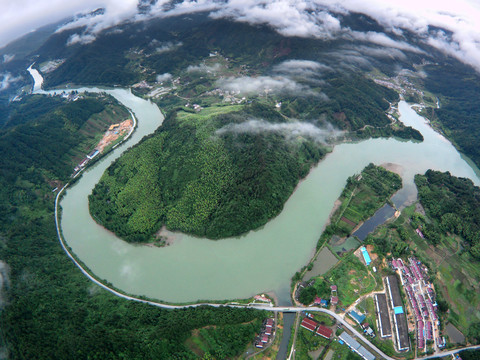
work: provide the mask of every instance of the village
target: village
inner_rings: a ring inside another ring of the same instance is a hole
[[[132,119],[127,119],[122,122],[117,124],[112,124],[105,133],[102,138],[92,151],[86,155],[76,167],[75,167],[71,177],[76,177],[86,166],[90,162],[100,154],[104,153],[107,149],[116,147],[119,143],[131,134],[134,128],[134,124]]]
[[[305,306],[305,310],[298,314],[298,320],[293,342],[292,354],[300,355],[303,346],[309,348],[309,357],[315,359],[331,359],[334,353],[343,346],[366,360],[373,360],[380,357],[377,353],[339,322],[333,318],[313,310],[317,308],[324,308],[338,315],[367,337],[371,343],[385,351],[381,343],[391,343],[394,351],[397,355],[433,353],[442,350],[446,345],[446,339],[441,334],[434,285],[429,281],[428,268],[415,257],[401,258],[392,258],[388,261],[378,261],[376,254],[370,254],[365,246],[361,246],[355,253],[370,273],[377,273],[381,268],[392,275],[381,276],[383,291],[376,290],[361,296],[350,305],[344,306],[339,295],[343,291],[335,284],[330,285],[328,298],[316,296],[311,304]],[[275,322],[271,319],[266,321],[255,343],[256,347],[263,349],[270,345],[269,338],[275,331]],[[314,279],[307,282],[301,282],[293,296],[298,307],[298,294],[304,289],[314,285]],[[368,301],[373,304],[370,308],[364,305]],[[310,347],[305,342],[316,344]],[[311,350],[314,346],[317,350]]]

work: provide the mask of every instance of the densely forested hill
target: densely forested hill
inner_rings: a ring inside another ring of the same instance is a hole
[[[221,69],[214,72],[183,72],[176,90],[157,101],[163,108],[172,110],[161,128],[153,137],[130,151],[109,168],[90,198],[90,209],[95,218],[103,225],[128,241],[145,241],[164,224],[170,229],[213,238],[234,236],[259,227],[278,214],[298,182],[325,153],[324,139],[318,139],[318,133],[338,134],[338,130],[344,131],[347,137],[360,138],[396,135],[403,138],[423,140],[420,133],[397,122],[393,124],[385,113],[398,96],[394,91],[378,85],[359,74],[343,75],[330,71],[320,83],[306,79],[304,75],[295,77],[298,92],[276,90],[266,97],[263,93],[240,95],[228,104],[211,94],[224,93],[216,79],[239,70],[234,63],[224,63],[219,56],[201,66],[208,69]],[[190,107],[193,102],[206,107],[198,113]],[[299,61],[299,65],[320,66],[315,62]],[[254,76],[244,81],[256,81]]]
[[[480,96],[480,75],[471,68],[457,62],[452,61],[452,64],[442,65],[431,65],[424,68],[428,75],[424,80],[426,88],[433,93],[440,97],[440,109],[429,109],[428,115],[458,147],[463,152],[470,157],[480,167],[480,148],[479,144],[480,134],[480,103],[478,100]]]
[[[250,66],[259,73],[282,61],[289,59],[303,59],[319,61],[342,71],[354,69],[368,70],[375,66],[387,73],[393,73],[399,67],[412,68],[412,63],[420,62],[423,56],[412,51],[401,57],[389,56],[375,56],[375,51],[368,52],[368,49],[382,48],[367,42],[357,41],[353,42],[342,38],[329,40],[297,37],[285,37],[266,25],[258,26],[221,19],[213,19],[202,13],[198,13],[123,25],[118,27],[119,31],[106,30],[100,34],[94,42],[87,44],[75,44],[67,46],[69,37],[75,32],[70,30],[55,34],[36,51],[40,55],[38,62],[62,58],[66,60],[58,69],[46,75],[45,86],[56,86],[67,83],[114,85],[129,85],[144,79],[154,82],[156,74],[171,73],[175,75],[187,67],[209,57],[210,52],[219,51],[235,62]],[[359,43],[368,45],[359,52]],[[357,28],[361,28],[361,22],[357,20]]]
[[[13,103],[10,118],[0,131],[0,152],[9,156],[2,156],[0,160],[0,177],[12,180],[20,174],[27,174],[32,172],[28,169],[41,169],[48,178],[56,177],[62,180],[66,180],[83,157],[95,147],[97,139],[90,130],[99,130],[99,126],[104,131],[111,118],[112,111],[117,111],[120,118],[129,116],[127,111],[112,98],[96,97],[88,97],[74,101],[66,101],[41,95],[27,96],[22,102]],[[95,114],[102,115],[94,119]]]
[[[453,177],[449,172],[445,173],[429,170],[423,176],[417,175],[415,180],[418,190],[418,194],[420,201],[425,208],[429,216],[436,222],[424,224],[424,235],[434,244],[439,242],[442,236],[446,236],[450,233],[456,234],[462,237],[465,241],[465,249],[475,258],[480,260],[480,188],[476,187],[469,179]]]
[[[16,105],[15,113],[0,137],[0,148],[9,150],[3,153],[0,181],[0,269],[3,277],[0,292],[0,347],[5,346],[11,359],[168,359],[193,359],[198,357],[185,344],[194,329],[212,326],[206,352],[216,358],[240,356],[247,344],[252,342],[264,316],[262,312],[249,310],[201,308],[175,311],[164,310],[118,298],[91,283],[66,256],[58,242],[54,220],[54,195],[49,180],[67,178],[71,170],[63,166],[73,161],[72,154],[82,150],[80,139],[87,137],[84,126],[92,123],[92,113],[96,124],[102,123],[95,112],[104,113],[104,119],[114,123],[124,119],[123,115],[128,113],[109,98],[89,99],[83,112],[75,108],[80,101],[72,102],[35,96]],[[21,116],[23,106],[34,103],[45,110]],[[110,118],[104,111],[114,105],[118,118]],[[34,153],[25,146],[14,146],[24,140],[38,150]],[[93,138],[104,130],[91,126],[89,135]],[[59,135],[76,138],[78,142],[63,142]],[[222,339],[230,337],[237,340],[228,343]],[[52,102],[58,102],[57,108],[49,109]],[[57,141],[62,148],[58,150],[53,141]],[[38,138],[43,141],[34,145]]]
[[[245,124],[251,115],[262,113],[262,119],[268,123],[285,124],[286,120],[277,112],[260,104],[251,104],[244,109],[240,106],[221,106],[204,109],[200,113],[172,112],[154,136],[135,147],[114,163],[106,172],[90,198],[91,213],[104,225],[129,241],[145,241],[165,223],[169,229],[215,238],[237,235],[262,225],[279,212],[300,178],[305,176],[312,165],[320,159],[325,152],[324,148],[309,138],[286,139],[284,134],[274,131],[263,133],[229,131],[225,126]],[[216,130],[222,128],[227,130],[221,133]]]

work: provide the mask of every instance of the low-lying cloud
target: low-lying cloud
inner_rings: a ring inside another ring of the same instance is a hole
[[[213,73],[218,71],[222,68],[222,64],[216,63],[212,65],[201,64],[199,65],[191,65],[187,67],[186,71],[192,73],[198,72],[199,73]]]
[[[91,42],[101,31],[122,23],[140,21],[154,17],[165,17],[198,12],[208,12],[212,18],[225,18],[257,25],[268,25],[283,35],[323,39],[346,38],[344,36],[378,45],[403,51],[422,52],[419,48],[408,43],[404,34],[408,31],[416,34],[420,43],[427,44],[480,70],[480,4],[475,0],[438,1],[432,0],[364,0],[274,0],[270,1],[258,0],[188,0],[172,2],[167,0],[148,1],[142,0],[81,0],[40,2],[33,0],[20,0],[13,2],[0,15],[0,34],[13,34],[15,29],[23,29],[24,33],[41,24],[38,19],[43,19],[43,24],[58,20],[77,11],[93,10],[98,7],[103,7],[105,11],[86,16],[78,16],[71,22],[61,27],[58,31],[69,29],[79,29],[76,35],[69,39],[70,44]],[[339,15],[353,12],[368,15],[386,28],[386,33],[353,31],[341,23]],[[433,30],[441,28],[447,31]]]
[[[282,76],[261,76],[255,77],[243,76],[245,77],[229,78],[222,78],[217,81],[217,86],[224,90],[237,92],[239,93],[248,95],[265,93],[290,94],[318,97],[327,102],[328,97],[322,93],[313,91],[311,88],[296,81],[288,77]]]
[[[318,62],[307,60],[287,60],[273,67],[273,72],[276,73],[294,78],[305,80],[311,82],[315,79],[318,84],[318,79],[326,72],[334,70],[332,68],[324,64]]]
[[[324,127],[318,127],[311,123],[298,121],[285,123],[270,123],[263,120],[251,119],[239,124],[229,124],[216,131],[217,136],[228,133],[243,133],[260,134],[268,132],[273,132],[281,134],[288,140],[292,140],[301,137],[310,139],[318,143],[325,144],[331,142],[344,134],[344,132],[337,130],[330,124],[328,124]]]
[[[10,62],[11,61],[15,58],[15,54],[4,54],[3,57],[3,63],[5,64]]]
[[[167,82],[165,81],[170,81],[172,79],[172,75],[169,73],[163,73],[165,74],[161,74],[157,75],[156,80],[158,83]]]
[[[155,48],[155,52],[158,54],[160,54],[168,52],[175,50],[184,44],[181,42],[169,42],[161,43],[157,41],[152,42],[158,47]],[[155,44],[158,43],[158,46]]]
[[[0,74],[0,91],[2,91],[7,89],[11,86],[10,85],[21,80],[23,78],[20,76],[16,77],[12,76],[12,74],[7,72],[7,73]]]
[[[90,34],[86,33],[88,34],[74,34],[69,37],[66,45],[69,46],[76,44],[78,44],[82,45],[90,43],[96,40],[96,38],[94,35]]]

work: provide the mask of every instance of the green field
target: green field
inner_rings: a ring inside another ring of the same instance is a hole
[[[371,275],[369,269],[352,253],[344,257],[340,263],[324,275],[324,278],[332,284],[336,284],[338,289],[338,295],[341,307],[347,307],[362,295],[372,292],[376,288],[377,284],[375,277]]]
[[[191,337],[187,339],[185,343],[188,348],[200,358],[213,358],[217,359],[232,358],[240,356],[245,350],[247,346],[252,344],[261,327],[262,321],[257,319],[251,322],[237,325],[211,326],[199,329],[193,331]]]
[[[350,235],[355,226],[369,218],[389,200],[393,194],[401,188],[402,184],[401,177],[380,167],[370,164],[358,175],[350,177],[347,181],[347,184],[340,197],[341,205],[332,216],[332,221],[333,231],[341,237]]]

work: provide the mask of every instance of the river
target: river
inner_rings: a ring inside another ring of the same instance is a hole
[[[128,142],[87,170],[76,184],[68,189],[61,203],[62,211],[61,226],[65,240],[80,260],[100,279],[104,279],[126,293],[177,303],[192,302],[198,300],[217,300],[245,298],[257,293],[276,291],[281,305],[289,303],[290,277],[309,260],[335,201],[340,194],[349,176],[360,172],[370,161],[376,164],[393,163],[402,166],[404,187],[396,196],[404,200],[415,198],[416,194],[413,178],[416,173],[423,173],[430,168],[450,172],[454,175],[471,178],[478,185],[480,181],[475,170],[471,166],[444,137],[433,131],[423,118],[419,116],[403,101],[398,105],[402,121],[420,131],[426,139],[421,143],[391,139],[373,139],[360,142],[337,145],[310,173],[299,185],[286,204],[281,214],[261,228],[238,238],[231,238],[215,241],[178,234],[173,244],[164,248],[132,245],[120,240],[93,221],[88,212],[88,196],[105,170],[122,152],[158,127],[163,118],[157,106],[150,102],[136,97],[129,90],[116,89],[107,91],[135,113],[139,125]],[[90,91],[103,91],[99,89],[86,89]]]

